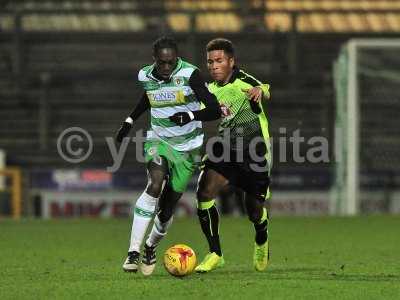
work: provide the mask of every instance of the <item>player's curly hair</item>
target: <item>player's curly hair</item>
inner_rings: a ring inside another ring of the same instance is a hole
[[[216,38],[212,40],[206,45],[206,51],[209,52],[215,50],[223,50],[228,56],[233,57],[234,55],[234,48],[233,44],[230,40],[223,38]]]
[[[174,49],[176,53],[178,52],[178,48],[177,43],[174,38],[165,36],[163,36],[159,38],[153,43],[153,55],[155,55],[162,49],[168,48],[169,49]]]

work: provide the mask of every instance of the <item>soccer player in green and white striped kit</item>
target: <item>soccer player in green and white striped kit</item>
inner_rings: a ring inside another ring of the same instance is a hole
[[[195,171],[199,167],[200,148],[203,143],[202,121],[209,121],[219,119],[221,111],[215,96],[210,93],[197,67],[179,58],[177,44],[172,38],[162,37],[153,43],[153,55],[154,63],[139,70],[138,79],[144,91],[142,98],[134,110],[122,125],[117,134],[116,141],[121,142],[128,134],[133,124],[142,113],[149,109],[151,114],[151,128],[148,132],[145,144],[145,159],[147,164],[148,182],[146,189],[137,200],[135,207],[128,255],[122,267],[125,271],[134,272],[138,270],[140,262],[140,249],[148,226],[154,216],[154,224],[145,243],[140,269],[144,275],[150,275],[154,270],[156,262],[156,247],[167,231],[172,222],[175,207]],[[201,103],[205,104],[205,108],[201,109]]]

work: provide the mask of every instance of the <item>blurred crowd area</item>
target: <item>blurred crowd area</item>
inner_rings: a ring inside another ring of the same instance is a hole
[[[398,1],[388,0],[373,1],[369,0],[220,0],[212,0],[120,1],[48,1],[4,1],[3,8],[10,11],[21,10],[30,11],[29,15],[24,19],[24,24],[29,31],[45,30],[70,30],[141,31],[156,27],[162,24],[167,28],[176,32],[186,32],[190,31],[203,32],[240,32],[244,30],[271,31],[290,31],[294,27],[301,32],[354,32],[399,31],[400,27],[398,12],[400,5]],[[10,30],[14,27],[12,14],[4,17],[1,22],[3,29]]]

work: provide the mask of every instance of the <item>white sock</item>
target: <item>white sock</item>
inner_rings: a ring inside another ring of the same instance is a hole
[[[141,245],[142,243],[149,224],[154,214],[156,207],[158,198],[153,197],[149,195],[144,191],[138,199],[135,205],[134,212],[131,234],[129,252],[134,251],[140,252]]]
[[[167,231],[173,220],[172,216],[167,222],[163,223],[162,224],[157,215],[154,220],[154,223],[151,231],[146,242],[147,245],[152,247],[157,246],[162,239],[167,233]]]

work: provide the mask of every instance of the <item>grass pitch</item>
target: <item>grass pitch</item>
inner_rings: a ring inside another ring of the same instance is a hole
[[[206,246],[197,219],[177,219],[158,250],[159,261],[155,273],[150,277],[122,272],[121,266],[126,255],[131,224],[131,220],[65,220],[49,221],[27,220],[16,222],[9,220],[0,221],[0,299],[83,299],[87,298],[106,299],[292,299],[400,299],[400,217],[372,216],[355,218],[274,218],[270,226],[271,262],[266,272],[257,273],[252,268],[253,227],[245,218],[223,218],[221,224],[221,237],[226,263],[225,267],[208,274],[193,274],[181,279],[170,276],[164,269],[161,263],[162,254],[167,247],[177,243],[185,243],[194,248],[200,260],[206,252]]]

